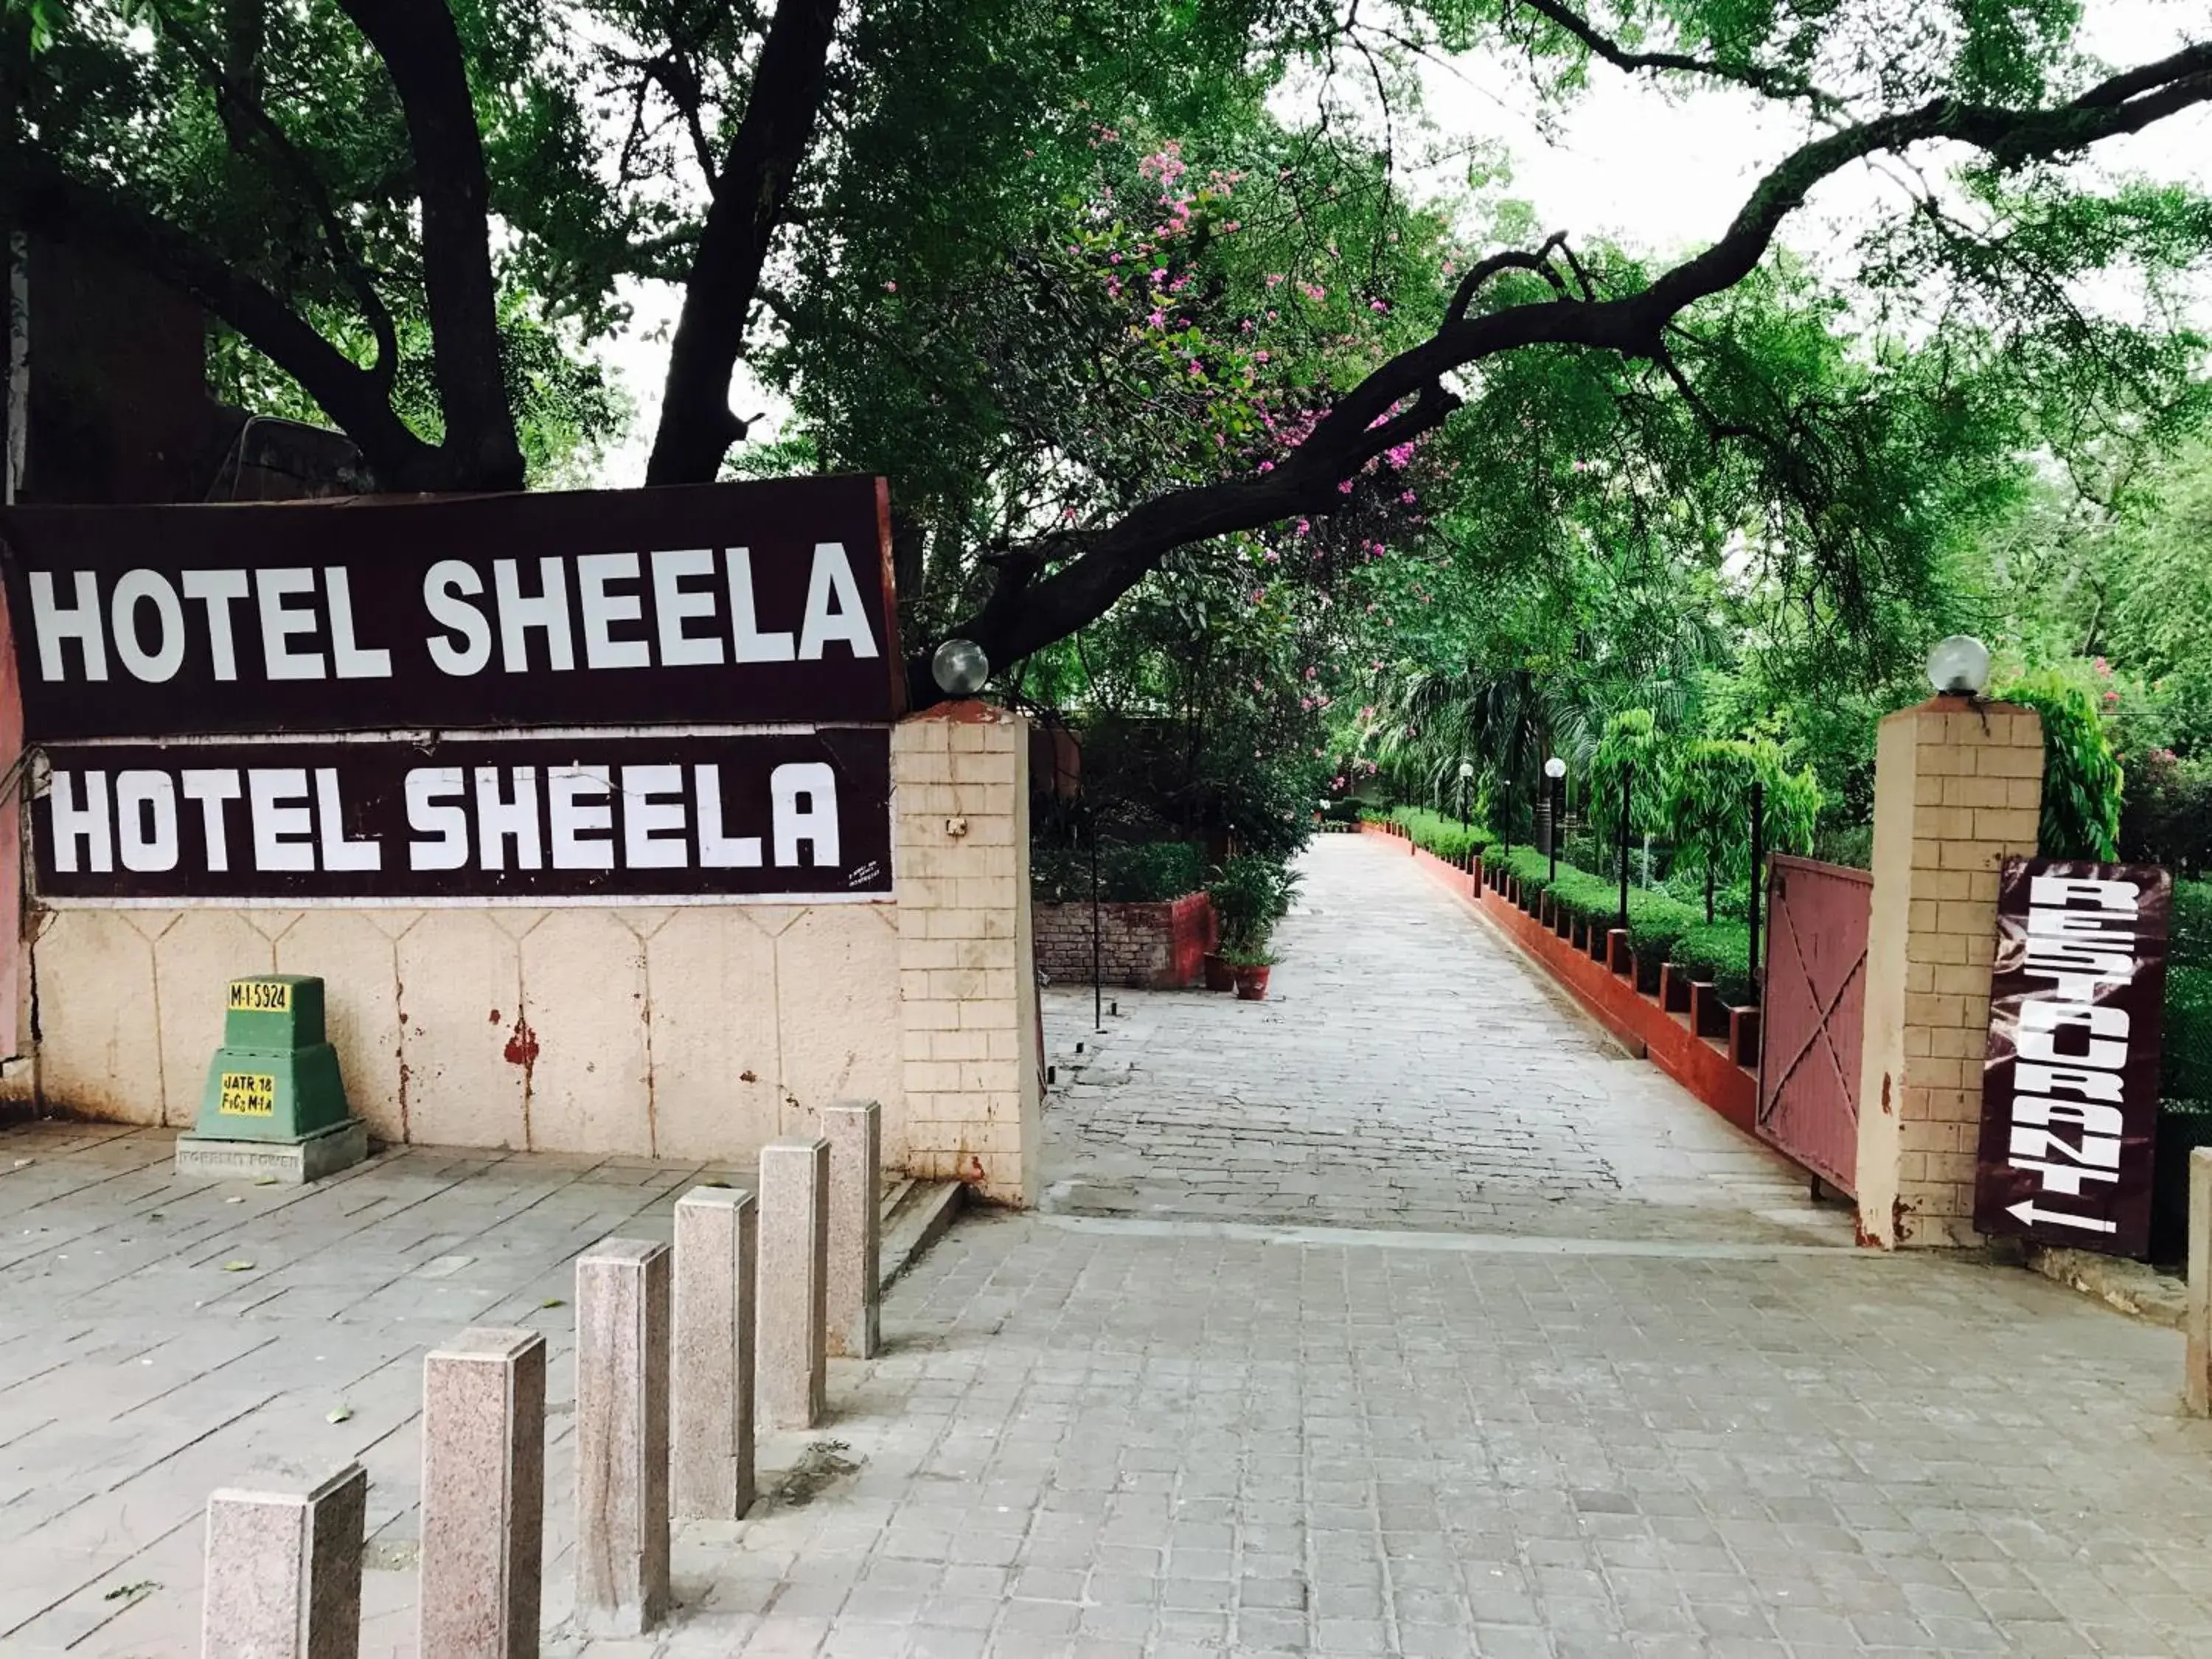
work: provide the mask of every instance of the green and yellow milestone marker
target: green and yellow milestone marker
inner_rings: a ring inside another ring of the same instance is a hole
[[[313,1181],[362,1161],[367,1155],[367,1126],[349,1114],[336,1053],[325,1036],[324,981],[315,976],[274,975],[231,980],[223,1042],[211,1062],[194,1131],[178,1140],[176,1169],[179,1175],[277,1179],[294,1183]]]

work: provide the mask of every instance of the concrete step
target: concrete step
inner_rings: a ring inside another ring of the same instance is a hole
[[[904,1177],[885,1193],[881,1206],[880,1285],[886,1290],[949,1229],[965,1198],[966,1184],[955,1181],[923,1181]]]

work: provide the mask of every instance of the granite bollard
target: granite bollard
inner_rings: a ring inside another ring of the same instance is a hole
[[[362,1560],[368,1479],[357,1462],[311,1488],[222,1489],[210,1495],[207,1512],[202,1650],[204,1659],[356,1659],[360,1649]]]
[[[577,1261],[577,1519],[575,1617],[578,1628],[592,1636],[635,1636],[657,1627],[670,1609],[669,1370],[672,1250],[665,1243],[610,1238],[589,1249]]]
[[[829,1229],[830,1142],[823,1139],[784,1139],[765,1144],[760,1158],[757,1365],[759,1405],[770,1425],[780,1429],[810,1429],[822,1421],[826,1407],[826,1305]]]
[[[880,1343],[880,1247],[881,1108],[876,1102],[839,1102],[824,1109],[821,1121],[830,1146],[827,1296],[827,1345],[830,1354],[860,1358],[874,1358]]]
[[[702,1187],[685,1194],[676,1206],[672,1389],[672,1480],[674,1516],[680,1519],[741,1519],[757,1497],[754,1432],[756,1272],[758,1210],[753,1194],[740,1188]]]
[[[419,1610],[420,1659],[535,1659],[539,1652],[543,1534],[546,1345],[540,1333],[520,1328],[471,1328],[425,1358]]]
[[[2212,1147],[2192,1148],[2189,1155],[2186,1263],[2185,1359],[2186,1370],[2185,1395],[2188,1413],[2199,1417],[2212,1415]]]

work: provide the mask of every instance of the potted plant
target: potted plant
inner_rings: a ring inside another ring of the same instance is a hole
[[[1219,929],[1219,945],[1204,958],[1205,982],[1209,990],[1228,991],[1235,984],[1234,955],[1261,946],[1277,914],[1285,885],[1279,865],[1257,855],[1243,854],[1225,860],[1209,884],[1208,891]]]
[[[1235,994],[1238,1000],[1265,1000],[1274,959],[1263,943],[1256,945],[1247,944],[1224,949],[1222,954],[1233,975]]]

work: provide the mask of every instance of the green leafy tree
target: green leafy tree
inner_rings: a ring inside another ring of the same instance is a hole
[[[2124,775],[2089,691],[2057,670],[2043,668],[2003,685],[1997,694],[2002,699],[2036,709],[2042,720],[2045,761],[2039,835],[2040,848],[2046,856],[2109,861],[2117,859]]]
[[[799,0],[703,9],[689,0],[8,0],[0,55],[0,211],[15,227],[100,250],[189,293],[350,435],[387,488],[507,489],[525,479],[524,388],[502,321],[515,295],[587,340],[619,317],[618,277],[664,276],[684,285],[648,477],[658,483],[711,479],[750,428],[728,401],[741,359],[791,387],[813,451],[832,465],[880,467],[920,509],[900,562],[926,576],[912,680],[942,634],[972,635],[1000,665],[1022,662],[1088,627],[1182,550],[1252,551],[1292,525],[1387,515],[1429,448],[1467,475],[1455,499],[1566,492],[1641,537],[1692,477],[1741,501],[1740,514],[1684,513],[1774,567],[1776,594],[1856,629],[1925,568],[1939,502],[1967,495],[1993,427],[2063,447],[2085,427],[2174,419],[2203,344],[2166,320],[2212,236],[2206,203],[2170,182],[2104,177],[2081,164],[2098,149],[2212,100],[2212,42],[2110,71],[2080,50],[2078,9],[2057,3],[1949,10],[1874,0],[1792,10],[1705,0],[1413,1],[1390,15],[1281,0],[1127,6],[1009,0]],[[1712,244],[1663,261],[1538,228],[1502,199],[1414,214],[1402,188],[1419,117],[1407,100],[1414,58],[1474,53],[1511,66],[1560,103],[1613,73],[1759,103],[1797,137]],[[1814,275],[1774,257],[1776,235],[1824,180],[1869,163],[1892,170],[1906,201]],[[2126,275],[2152,301],[2142,320],[2116,320],[2075,298],[2105,272]],[[1097,265],[1141,241],[1147,283],[1116,295]],[[922,451],[936,441],[989,478],[973,489]],[[1274,310],[1285,349],[1242,343]],[[1304,112],[1279,93],[1296,77],[1321,89]],[[404,370],[426,365],[434,419]],[[1264,305],[1268,278],[1299,303]],[[1582,447],[1613,426],[1625,447]]]
[[[1668,769],[1666,814],[1679,867],[1702,875],[1705,921],[1716,921],[1717,885],[1721,879],[1749,881],[1753,787],[1760,787],[1761,823],[1766,850],[1809,852],[1820,802],[1818,783],[1808,769],[1788,770],[1778,746],[1766,740],[1698,739],[1681,745]]]

